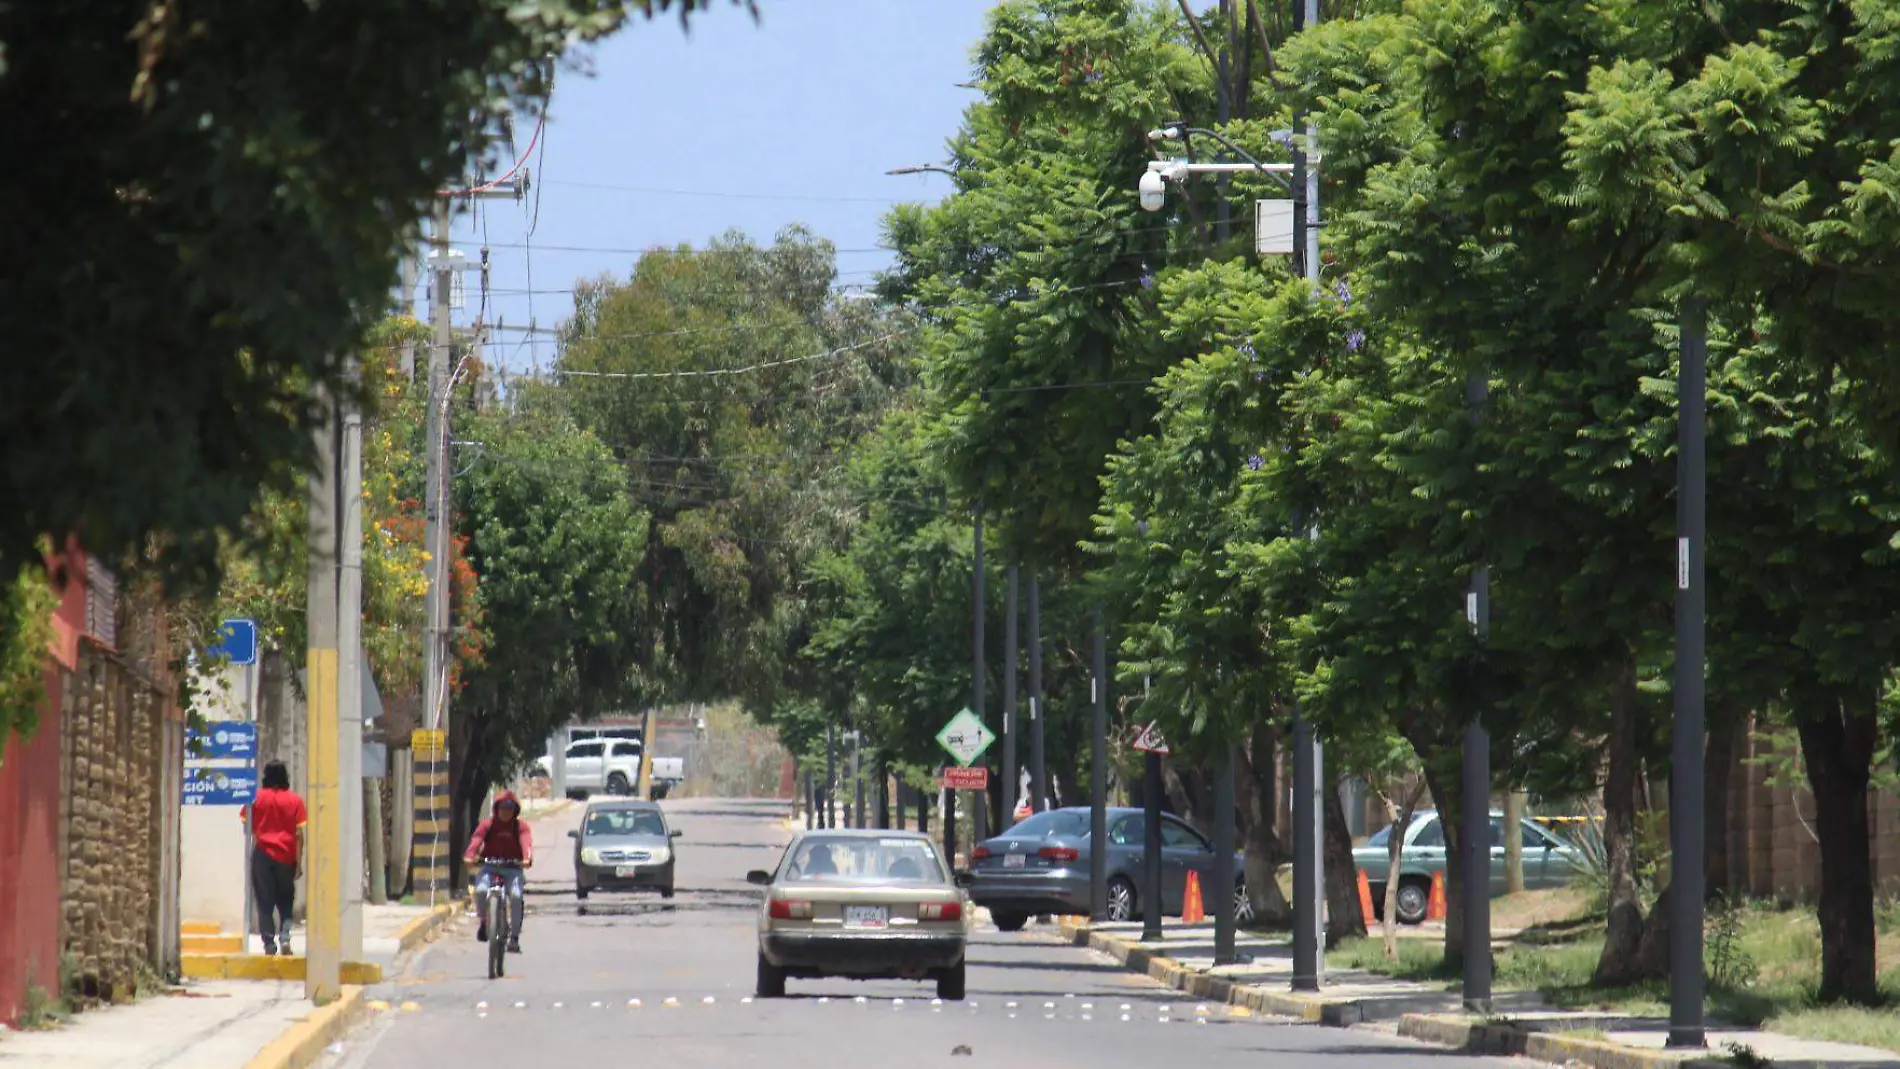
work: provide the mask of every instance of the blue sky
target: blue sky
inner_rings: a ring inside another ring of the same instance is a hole
[[[633,25],[582,57],[591,74],[564,69],[558,74],[542,144],[531,161],[540,202],[491,201],[456,221],[456,246],[474,260],[485,241],[491,252],[489,322],[552,328],[568,313],[574,280],[609,273],[624,277],[642,248],[699,243],[735,227],[763,243],[786,224],[803,223],[839,246],[840,284],[864,283],[891,258],[879,248],[881,216],[897,201],[938,199],[950,190],[944,175],[887,177],[890,167],[939,161],[974,93],[956,86],[970,78],[972,52],[994,0],[758,0],[759,20],[720,1],[683,32],[675,16]],[[488,358],[514,371],[549,362],[555,349],[545,337],[534,347],[519,330],[494,332]],[[457,324],[472,323],[479,297],[471,276],[468,306],[454,314]],[[516,138],[523,149],[533,128],[524,123]]]

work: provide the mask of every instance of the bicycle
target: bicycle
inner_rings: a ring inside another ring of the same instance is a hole
[[[514,934],[511,927],[507,888],[508,881],[498,872],[491,873],[491,869],[527,867],[522,860],[514,859],[482,858],[481,871],[477,878],[478,895],[483,896],[478,908],[485,923],[489,938],[488,975],[490,979],[501,978],[505,973],[505,964],[508,942]],[[479,886],[484,877],[488,881],[485,889]]]

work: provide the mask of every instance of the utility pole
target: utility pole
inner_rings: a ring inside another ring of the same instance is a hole
[[[306,921],[306,996],[321,1006],[340,997],[341,955],[343,816],[341,810],[339,748],[339,693],[337,517],[337,425],[335,401],[325,390],[318,400],[324,415],[313,436],[317,463],[308,483],[307,685],[308,793]]]
[[[1314,727],[1295,707],[1293,723],[1294,771],[1294,913],[1292,989],[1302,991],[1319,991],[1323,976],[1324,877],[1321,792],[1323,757]],[[1321,278],[1317,168],[1309,164],[1308,153],[1317,146],[1316,127],[1307,122],[1304,141],[1296,139],[1293,153],[1296,243],[1301,252],[1303,275],[1317,291]],[[1319,23],[1318,0],[1305,0],[1295,11],[1294,33]]]
[[[852,762],[852,774],[855,798],[854,827],[862,829],[867,827],[866,816],[866,797],[862,757],[862,737],[861,730],[854,730],[852,734],[853,743]]]
[[[1016,797],[1019,791],[1018,754],[1017,673],[1019,658],[1018,612],[1018,567],[1013,561],[1008,566],[1006,574],[1005,617],[1005,651],[1003,681],[1002,736],[1003,747],[1002,808],[999,832],[1008,830],[1015,822]]]
[[[649,703],[643,714],[640,763],[635,797],[643,799],[650,799],[654,750],[654,728],[655,710]]]
[[[1107,780],[1107,695],[1108,687],[1104,625],[1102,610],[1098,606],[1093,612],[1091,696],[1093,704],[1090,747],[1091,753],[1091,841],[1094,845],[1090,851],[1090,917],[1098,922],[1108,919],[1106,895],[1108,840],[1106,810]]]
[[[1460,836],[1463,892],[1463,966],[1462,1001],[1468,1013],[1489,1014],[1492,997],[1492,970],[1490,936],[1490,823],[1489,819],[1490,737],[1484,725],[1482,701],[1466,728],[1463,739],[1462,766],[1462,832]],[[1467,618],[1482,657],[1489,633],[1489,590],[1488,565],[1480,562],[1472,570],[1467,598]],[[1483,372],[1474,372],[1467,382],[1467,403],[1474,428],[1481,423],[1489,387]]]
[[[1233,906],[1233,857],[1237,847],[1234,810],[1233,746],[1224,740],[1217,757],[1214,805],[1215,811],[1215,857],[1211,873],[1213,886],[1208,889],[1214,921],[1214,958],[1217,965],[1235,962],[1236,918]],[[1227,44],[1223,43],[1219,56],[1218,120],[1223,126],[1231,119],[1233,102],[1229,87],[1233,70],[1232,59]],[[1231,206],[1228,194],[1229,179],[1224,175],[1219,178],[1220,190],[1217,212],[1217,240],[1224,246],[1230,240]],[[1235,22],[1235,5],[1228,0],[1222,0],[1221,9],[1228,22],[1226,41],[1246,41]]]
[[[1706,309],[1700,298],[1690,297],[1682,310],[1678,396],[1678,551],[1671,800],[1670,1026],[1667,1045],[1673,1048],[1705,1048],[1705,976],[1704,956],[1705,830],[1704,796],[1706,595],[1704,546],[1706,535]]]
[[[1043,650],[1040,611],[1039,577],[1033,570],[1029,578],[1028,597],[1028,627],[1030,634],[1029,661],[1029,706],[1031,733],[1032,810],[1039,813],[1045,809],[1047,794],[1044,723],[1046,711],[1043,700],[1042,655]]]
[[[363,528],[362,497],[362,414],[355,396],[340,399],[341,433],[340,480],[340,568],[337,579],[338,703],[338,809],[341,817],[340,952],[343,961],[357,961],[363,958],[364,808],[362,769],[363,727],[362,564]]]
[[[973,664],[972,681],[973,699],[972,710],[979,722],[984,719],[985,688],[985,619],[986,613],[984,535],[983,513],[980,504],[975,511],[973,532]],[[987,839],[988,791],[977,792],[972,815],[972,846]]]
[[[450,240],[452,201],[442,196],[437,201],[434,227],[430,308],[432,339],[427,351],[426,372],[424,546],[427,589],[423,630],[423,703],[420,727],[439,734],[424,737],[438,740],[428,752],[430,764],[415,777],[414,854],[431,859],[426,881],[431,892],[452,888],[459,855],[447,840],[453,837],[456,820],[448,733],[446,631],[449,614],[449,567],[444,547],[449,520],[447,508],[446,439],[442,398],[450,375],[452,271]]]

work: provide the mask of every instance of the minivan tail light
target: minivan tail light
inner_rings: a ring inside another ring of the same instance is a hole
[[[769,902],[768,913],[772,919],[793,920],[810,920],[813,915],[812,902],[774,898]]]
[[[987,847],[982,845],[978,845],[973,850],[971,856],[973,862],[987,859],[993,856],[991,851]]]
[[[1053,846],[1045,846],[1038,851],[1038,856],[1051,861],[1075,861],[1079,859],[1079,850],[1071,847]]]
[[[927,903],[919,905],[918,920],[926,922],[947,922],[960,921],[962,917],[962,902],[950,902],[948,903]]]

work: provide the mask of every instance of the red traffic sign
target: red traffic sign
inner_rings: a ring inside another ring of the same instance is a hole
[[[987,790],[988,782],[988,768],[981,766],[974,767],[943,767],[940,782],[944,787],[953,790],[965,790],[976,791]]]
[[[1132,744],[1133,749],[1141,752],[1167,755],[1170,751],[1167,743],[1156,723],[1152,722],[1144,727]]]

